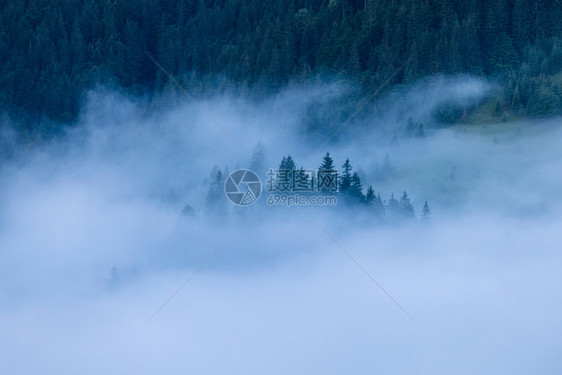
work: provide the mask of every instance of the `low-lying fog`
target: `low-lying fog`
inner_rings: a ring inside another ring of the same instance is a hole
[[[184,374],[366,374],[379,373],[470,374],[485,373],[528,374],[561,372],[562,332],[562,156],[560,119],[440,128],[431,125],[430,113],[443,99],[472,103],[496,88],[485,83],[464,78],[446,80],[442,78],[388,96],[380,107],[358,117],[344,128],[324,131],[325,139],[304,133],[301,121],[309,103],[346,92],[341,88],[293,89],[260,103],[220,96],[200,102],[212,119],[187,97],[177,96],[147,112],[141,100],[132,100],[103,88],[90,93],[79,124],[60,139],[16,154],[0,165],[0,370],[2,374]],[[230,205],[227,212],[215,218],[205,207],[211,169],[249,168],[252,151],[260,141],[264,148],[266,168],[277,168],[282,157],[291,154],[299,167],[317,168],[328,150],[339,168],[348,156],[366,186],[370,183],[383,199],[408,191],[418,217],[426,199],[432,210],[431,223],[383,224],[341,208],[269,207],[262,201],[250,208]],[[426,138],[401,136],[408,117],[425,125]],[[383,177],[379,171],[386,158],[391,167]],[[193,207],[193,215],[181,215],[186,203]],[[4,130],[3,144],[9,144],[9,132]]]

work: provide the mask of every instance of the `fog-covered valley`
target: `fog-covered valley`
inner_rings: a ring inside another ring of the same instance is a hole
[[[493,84],[465,77],[441,77],[390,92],[347,122],[315,134],[304,129],[303,118],[312,104],[347,92],[344,86],[297,87],[258,102],[222,94],[195,102],[182,94],[161,98],[162,103],[147,110],[144,101],[102,87],[89,93],[77,125],[60,138],[22,150],[12,132],[5,130],[1,141],[12,154],[0,164],[0,366],[2,373],[235,373],[254,374],[483,373],[559,373],[561,296],[562,159],[560,118],[442,126],[431,119],[436,107],[448,100],[472,106],[495,89]],[[219,216],[208,208],[208,192],[214,166],[227,173],[250,166],[256,145],[263,146],[262,167],[277,168],[282,157],[292,155],[298,167],[317,169],[328,150],[339,170],[347,157],[367,188],[369,184],[386,200],[407,190],[416,218],[398,222],[375,220],[366,208],[346,206],[340,199],[335,207],[268,207],[266,190],[255,204],[243,208],[227,201]],[[424,136],[409,136],[406,131],[409,118],[424,125]],[[432,218],[422,221],[423,202],[429,201]]]

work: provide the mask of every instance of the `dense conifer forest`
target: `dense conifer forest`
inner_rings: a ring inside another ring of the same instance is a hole
[[[0,104],[3,110],[20,119],[22,130],[31,131],[44,119],[70,124],[76,120],[85,90],[99,83],[119,85],[131,94],[151,95],[162,92],[171,82],[150,59],[155,59],[196,96],[209,89],[230,90],[245,95],[275,92],[293,84],[306,83],[318,77],[349,82],[359,88],[358,97],[374,90],[391,77],[391,84],[407,84],[427,75],[465,73],[490,78],[501,83],[504,92],[496,105],[522,115],[540,117],[560,114],[562,106],[562,0],[424,0],[179,0],[174,1],[144,0],[111,1],[107,0],[2,0],[0,5]]]

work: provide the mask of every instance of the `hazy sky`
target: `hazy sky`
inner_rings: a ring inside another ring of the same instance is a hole
[[[426,130],[427,138],[392,141],[390,135],[410,117],[427,124],[432,109],[446,98],[470,103],[495,88],[476,80],[438,78],[388,97],[385,105],[342,133],[339,143],[318,149],[322,141],[305,137],[299,129],[307,104],[326,95],[345,94],[345,88],[294,89],[258,103],[220,96],[200,103],[249,154],[259,141],[265,146],[267,166],[277,167],[282,155],[291,154],[304,168],[317,168],[328,149],[339,167],[348,156],[365,181],[385,198],[408,190],[418,215],[426,198],[434,211],[432,225],[379,226],[368,220],[323,209],[248,207],[230,207],[228,218],[216,219],[205,211],[206,182],[213,167],[248,168],[249,156],[187,98],[179,98],[158,110],[146,111],[141,103],[106,90],[91,92],[79,125],[65,137],[3,162],[0,176],[0,372],[7,374],[123,374],[185,373],[208,374],[354,374],[391,373],[444,374],[528,374],[561,372],[562,330],[562,235],[562,156],[560,119]],[[151,319],[151,315],[233,234],[222,250]],[[394,171],[385,181],[377,178],[377,167],[388,153]],[[413,318],[414,322],[354,263],[355,259]],[[181,217],[181,210],[187,202],[195,209],[195,217]]]

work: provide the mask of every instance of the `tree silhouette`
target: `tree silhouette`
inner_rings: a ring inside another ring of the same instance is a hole
[[[343,164],[342,169],[340,180],[340,191],[343,193],[347,192],[351,185],[351,176],[352,178],[351,172],[353,168],[350,163],[349,159],[346,159],[345,163]]]
[[[414,209],[410,201],[408,194],[404,191],[399,203],[400,216],[405,219],[410,219],[414,218],[415,214]]]
[[[423,207],[422,214],[422,220],[425,221],[429,221],[431,220],[431,216],[432,214],[428,204],[427,200],[426,200]]]

